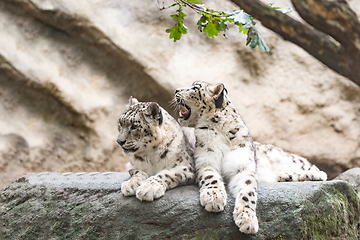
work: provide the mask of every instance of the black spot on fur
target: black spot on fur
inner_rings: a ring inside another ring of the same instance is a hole
[[[228,132],[235,135],[239,130],[239,128],[235,128],[231,130]]]
[[[242,199],[247,202],[249,201],[249,200],[245,195]]]
[[[208,127],[206,126],[202,126],[202,127],[197,128],[199,129],[208,129]]]
[[[134,154],[135,159],[142,161],[145,161],[141,156],[135,155]]]
[[[249,185],[253,182],[251,180],[247,180],[245,183],[248,185]]]
[[[204,178],[206,180],[213,178],[213,175],[209,175]]]
[[[253,204],[257,203],[255,201],[251,201],[252,205]]]
[[[214,150],[210,148],[207,148],[207,151],[210,152],[214,152]]]
[[[219,181],[215,180],[210,183],[213,185],[217,183]]]
[[[255,196],[254,192],[249,192],[248,195],[251,196]]]
[[[165,158],[168,152],[168,149],[167,149],[161,154],[160,158]]]
[[[210,119],[212,120],[211,121],[215,123],[218,123],[218,119],[217,121],[214,117]]]
[[[175,180],[167,174],[165,174],[165,177],[169,178],[171,181],[171,182],[175,182]]]
[[[239,144],[240,149],[241,148],[244,148],[246,145],[243,143]]]
[[[169,147],[174,140],[175,138],[174,136],[166,145],[166,147]]]
[[[233,137],[229,137],[229,140],[231,140],[235,139],[235,136],[231,136]]]

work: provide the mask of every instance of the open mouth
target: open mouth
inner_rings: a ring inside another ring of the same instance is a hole
[[[180,118],[184,119],[182,120],[186,120],[190,117],[191,113],[191,108],[184,103],[183,102],[182,100],[179,100],[177,101],[180,106],[179,117]]]
[[[135,152],[140,148],[138,147],[129,147],[129,148],[122,146],[123,150],[125,153],[130,153]]]

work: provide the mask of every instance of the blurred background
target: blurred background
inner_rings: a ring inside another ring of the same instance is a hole
[[[347,169],[360,166],[360,87],[329,69],[300,48],[278,36],[258,23],[257,27],[271,49],[271,53],[246,47],[246,36],[239,34],[236,28],[230,28],[226,35],[211,39],[197,30],[196,22],[200,17],[188,9],[183,9],[188,15],[184,24],[189,28],[188,32],[175,44],[164,30],[176,24],[170,15],[175,13],[175,8],[160,11],[156,1],[125,0],[0,0],[0,189],[17,178],[31,172],[88,172],[125,171],[126,159],[116,141],[118,119],[131,95],[141,100],[158,102],[174,116],[178,115],[168,106],[176,88],[187,86],[198,80],[214,83],[223,82],[227,88],[231,99],[243,117],[255,141],[274,144],[286,150],[306,157],[333,178]],[[219,10],[238,9],[228,1],[205,0],[206,5]],[[284,8],[292,7],[290,1],[284,0],[265,1]],[[360,13],[360,0],[347,0],[355,12]],[[290,16],[297,18],[296,11],[291,11]]]

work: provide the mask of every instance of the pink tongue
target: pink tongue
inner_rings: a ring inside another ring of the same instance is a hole
[[[188,113],[190,111],[183,112],[181,108],[180,111],[181,115],[184,115]]]

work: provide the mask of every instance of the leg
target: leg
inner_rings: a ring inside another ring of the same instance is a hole
[[[121,187],[121,191],[124,196],[130,196],[135,195],[137,188],[145,181],[148,176],[149,175],[145,172],[140,170],[135,169],[131,169],[130,168],[129,173],[131,177],[130,179],[122,183]]]
[[[257,181],[256,177],[255,172],[241,172],[232,178],[228,186],[233,189],[232,191],[236,197],[235,206],[233,214],[234,219],[235,223],[239,228],[241,232],[248,234],[255,234],[258,230],[258,221],[256,215],[257,193]]]
[[[218,212],[223,211],[226,204],[227,196],[225,186],[220,174],[214,168],[210,167],[206,167],[198,170],[197,180],[200,188],[200,202],[202,206],[204,206],[207,211],[212,212]]]
[[[190,167],[184,166],[178,166],[169,170],[164,170],[160,172],[156,175],[150,177],[139,186],[136,191],[136,196],[139,200],[144,201],[152,201],[155,199],[162,197],[167,189],[171,189],[176,187],[180,185],[190,184],[194,182],[195,175]]]

